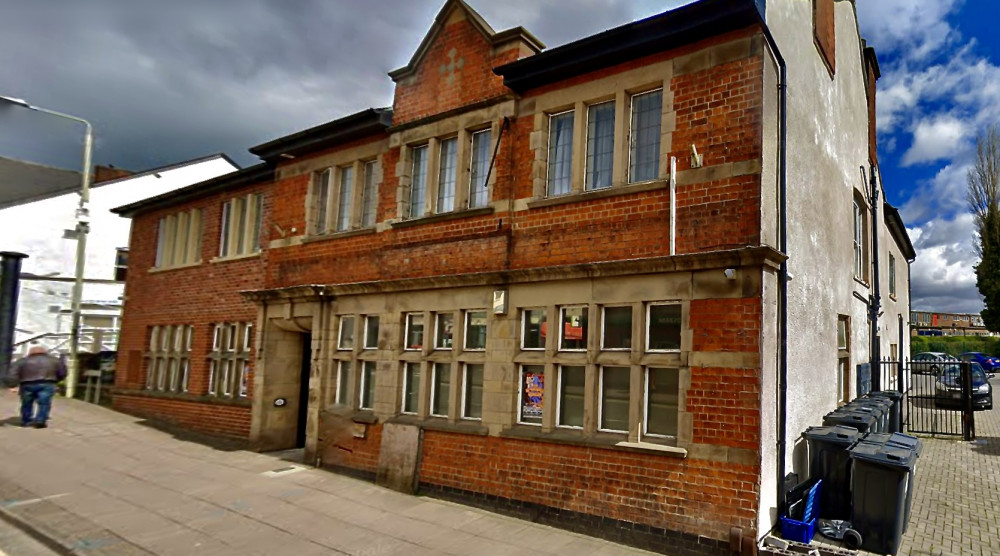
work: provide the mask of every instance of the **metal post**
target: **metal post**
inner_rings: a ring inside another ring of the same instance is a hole
[[[21,262],[27,255],[15,252],[0,252],[0,377],[5,376],[11,361],[15,331]]]
[[[86,258],[86,243],[89,230],[89,202],[90,194],[92,143],[92,128],[89,122],[84,121],[86,128],[83,156],[83,170],[79,204],[76,215],[77,220],[76,231],[77,247],[71,310],[72,314],[70,336],[70,353],[71,365],[69,369],[67,380],[66,395],[71,398],[75,396],[77,382],[80,375],[79,342],[81,314],[81,305]]]
[[[963,437],[965,441],[970,441],[975,440],[974,413],[972,394],[972,382],[971,363],[967,362],[960,363],[961,374],[962,402],[962,411]]]

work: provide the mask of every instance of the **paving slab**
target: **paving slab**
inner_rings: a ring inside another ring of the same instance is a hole
[[[303,466],[293,472],[273,473],[289,467],[295,453],[259,454],[228,446],[218,447],[198,443],[157,428],[140,419],[74,400],[57,399],[48,429],[39,430],[0,425],[0,516],[46,540],[55,554],[84,554],[88,556],[177,555],[229,556],[242,555],[279,555],[426,556],[447,554],[521,555],[529,548],[533,555],[571,554],[579,556],[598,554],[635,555],[652,553],[448,502],[396,493],[363,481]],[[5,390],[0,393],[0,416],[17,414],[17,397]],[[0,527],[0,551],[9,538]],[[17,555],[37,556],[26,549]]]

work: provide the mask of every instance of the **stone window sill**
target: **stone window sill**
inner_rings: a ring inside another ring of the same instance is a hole
[[[449,212],[432,214],[410,219],[402,220],[391,223],[392,228],[396,229],[400,228],[404,228],[439,222],[476,216],[489,215],[494,213],[493,207],[489,206],[479,208],[459,210]]]
[[[687,458],[687,449],[680,448],[667,444],[671,439],[664,439],[664,443],[656,443],[648,441],[638,442],[629,442],[623,434],[607,433],[599,432],[591,436],[583,436],[582,431],[575,429],[557,429],[551,432],[543,432],[540,427],[525,425],[516,425],[500,433],[501,437],[528,440],[540,441],[557,444],[586,447],[593,447],[612,450],[646,454],[655,453],[678,458]]]
[[[203,261],[199,260],[194,262],[180,265],[175,265],[167,267],[155,267],[149,268],[147,272],[151,274],[191,268],[193,268],[201,265]]]
[[[552,197],[538,198],[528,201],[527,206],[531,209],[581,202],[649,191],[664,189],[669,186],[669,180],[659,179],[650,181],[624,185],[614,185],[604,189],[578,192]]]
[[[444,418],[438,417],[429,417],[422,419],[416,415],[403,414],[392,418],[387,421],[388,423],[413,425],[425,430],[466,434],[478,436],[484,436],[488,435],[488,428],[483,425],[481,421],[477,420],[464,420],[453,423]]]
[[[229,262],[248,259],[260,257],[261,251],[249,253],[243,254],[233,255],[222,257],[216,257],[208,261],[212,264]]]
[[[166,392],[160,391],[112,388],[112,395],[116,395],[164,399],[224,406],[250,407],[252,404],[250,397],[239,397],[231,398],[221,397],[204,394],[197,394],[178,392]]]
[[[322,234],[317,234],[305,236],[302,240],[303,244],[354,237],[359,236],[374,234],[376,233],[376,227],[365,227],[337,232],[333,232]]]

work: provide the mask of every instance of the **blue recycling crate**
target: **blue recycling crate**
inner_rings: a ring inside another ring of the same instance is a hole
[[[811,487],[803,499],[804,509],[800,520],[789,516],[780,517],[781,536],[787,540],[808,543],[812,540],[814,534],[817,521],[819,506],[819,496],[822,486],[822,480],[817,480],[816,484]]]

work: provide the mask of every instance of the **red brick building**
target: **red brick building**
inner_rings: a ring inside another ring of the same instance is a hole
[[[496,32],[461,0],[448,0],[407,66],[390,73],[396,85],[392,109],[371,109],[252,148],[261,165],[174,193],[116,209],[134,219],[115,407],[204,431],[246,438],[260,451],[304,446],[307,462],[376,479],[380,484],[481,505],[629,543],[670,552],[720,554],[752,545],[775,521],[777,478],[796,462],[792,449],[775,452],[775,410],[788,326],[782,315],[784,192],[780,102],[781,59],[764,22],[763,2],[706,0],[551,50],[522,28]],[[871,73],[854,27],[838,25],[855,38],[833,65],[833,2],[820,1],[819,19],[813,64],[863,83]],[[861,163],[869,162],[869,109],[874,103],[874,81],[848,99],[860,119]],[[812,405],[836,404],[836,333],[830,335],[830,393]],[[852,252],[844,249],[846,283],[851,283]],[[851,215],[851,188],[844,188],[843,211]],[[849,356],[860,362],[865,355],[861,342]]]

